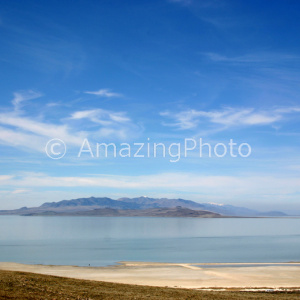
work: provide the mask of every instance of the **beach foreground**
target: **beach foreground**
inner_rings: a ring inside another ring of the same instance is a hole
[[[196,289],[222,288],[229,289],[250,290],[254,288],[267,289],[300,289],[300,263],[272,264],[198,264],[158,263],[136,262],[122,262],[118,265],[106,267],[90,267],[39,265],[29,265],[6,262],[0,262],[0,270],[11,271],[27,272],[79,279],[139,285]]]

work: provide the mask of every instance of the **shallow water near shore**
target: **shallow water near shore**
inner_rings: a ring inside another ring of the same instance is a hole
[[[74,265],[83,266],[105,266],[114,264],[120,261],[137,261],[187,263],[201,263],[224,262],[228,263],[241,262],[245,263],[250,262],[279,262],[300,261],[300,218],[235,218],[213,219],[179,218],[97,217],[40,217],[0,216],[0,261],[6,261],[30,264]]]

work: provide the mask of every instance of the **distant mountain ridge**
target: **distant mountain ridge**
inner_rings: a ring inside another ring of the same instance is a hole
[[[160,208],[171,208],[180,207],[198,211],[206,211],[225,216],[255,217],[264,216],[287,216],[284,213],[275,211],[269,212],[261,212],[247,208],[228,205],[209,203],[198,203],[190,200],[161,198],[153,198],[142,196],[143,197],[130,198],[124,197],[116,200],[106,197],[99,197],[81,198],[68,200],[64,200],[57,202],[47,202],[38,207],[29,208],[25,207],[16,210],[6,211],[0,211],[0,214],[33,214],[47,212],[61,213],[62,212],[68,213],[88,211],[99,209],[109,208],[117,210],[142,210]]]

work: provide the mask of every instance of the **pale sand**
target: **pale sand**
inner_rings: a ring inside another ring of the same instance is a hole
[[[0,262],[0,270],[20,271],[65,277],[119,283],[169,287],[196,288],[209,288],[213,287],[226,288],[300,288],[300,263],[288,263],[284,266],[277,264],[272,264],[272,266],[266,266],[269,264],[228,264],[234,266],[217,268],[212,266],[226,266],[226,264],[199,264],[161,263],[131,262],[123,262],[119,265],[106,267],[88,267],[66,266],[33,265],[29,265],[14,263]],[[205,268],[198,267],[202,265],[205,265]],[[250,265],[246,267],[241,265]]]

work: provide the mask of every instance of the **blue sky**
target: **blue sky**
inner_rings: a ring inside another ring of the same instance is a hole
[[[300,75],[300,5],[299,1],[208,1],[178,0],[138,1],[0,1],[0,29],[1,33],[0,54],[1,71],[0,130],[0,209],[39,205],[48,201],[94,196],[105,196],[116,198],[124,196],[179,197],[200,202],[223,203],[263,209],[300,210],[300,161],[299,157]],[[123,157],[93,158],[87,153],[77,156],[84,139],[88,139],[94,152],[96,143],[155,143],[184,143],[185,138],[191,138],[215,145],[219,143],[228,144],[231,138],[239,145],[247,142],[252,148],[251,156],[199,157],[197,149],[184,158],[182,148],[179,162],[170,162],[170,157]],[[48,141],[55,138],[63,140],[67,147],[66,156],[54,161],[45,154],[45,147]]]

